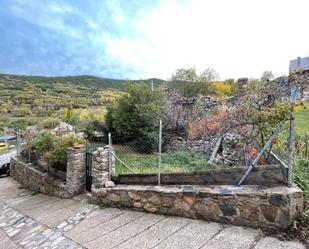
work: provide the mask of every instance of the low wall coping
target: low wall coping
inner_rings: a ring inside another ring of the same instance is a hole
[[[286,195],[298,193],[302,195],[302,191],[295,185],[291,187],[281,186],[274,186],[248,185],[237,186],[231,185],[209,185],[205,186],[197,185],[163,185],[159,186],[151,185],[131,185],[119,184],[112,188],[112,189],[116,191],[123,191],[121,190],[130,191],[134,191],[153,192],[166,194],[189,193],[196,194],[203,193],[207,193],[222,196],[227,195],[248,196],[246,195],[266,196],[276,194],[282,194]]]

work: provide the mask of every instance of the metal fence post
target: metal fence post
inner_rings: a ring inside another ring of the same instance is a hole
[[[290,113],[289,132],[288,151],[288,185],[290,188],[293,184],[293,173],[294,159],[295,133],[294,109],[296,94],[296,87],[293,85],[291,88],[291,97],[290,101],[291,101]]]
[[[19,132],[17,132],[16,141],[16,155],[18,158],[20,151],[19,152],[20,147],[19,149],[20,143],[19,145],[20,141],[19,136]]]
[[[161,183],[161,169],[162,153],[162,120],[160,120],[159,127],[159,155],[158,170],[158,185],[162,184]]]
[[[108,133],[108,180],[111,181],[112,167],[112,146],[111,133]]]

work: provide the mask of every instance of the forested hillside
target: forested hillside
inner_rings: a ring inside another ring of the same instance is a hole
[[[92,76],[78,76],[56,77],[30,76],[14,75],[0,74],[0,127],[8,126],[11,127],[19,127],[21,122],[24,124],[36,124],[38,120],[44,117],[61,117],[64,110],[67,109],[74,110],[75,114],[78,112],[85,116],[91,113],[95,112],[96,114],[104,112],[106,105],[124,93],[126,80],[119,80],[109,79]],[[162,83],[164,80],[154,79],[143,80],[150,85],[152,80],[155,85]],[[140,82],[140,80],[130,82]]]

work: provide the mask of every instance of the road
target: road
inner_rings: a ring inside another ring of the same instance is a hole
[[[290,249],[305,249],[304,245],[298,242],[279,241],[275,238],[264,236],[261,231],[251,228],[235,226],[197,220],[136,212],[112,208],[101,208],[87,203],[86,196],[80,196],[74,199],[62,199],[34,193],[19,186],[11,177],[0,179],[0,248],[10,249],[21,248],[64,248],[73,249],[77,248],[104,249],[145,249],[149,248],[162,249]]]

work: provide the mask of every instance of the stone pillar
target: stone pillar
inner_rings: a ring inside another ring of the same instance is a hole
[[[237,82],[239,86],[239,96],[243,96],[247,95],[248,89],[248,85],[249,81],[248,78],[241,78],[237,80]]]
[[[66,184],[67,190],[71,195],[77,194],[83,191],[85,183],[86,175],[86,149],[84,145],[80,145],[73,148],[69,148],[68,151],[68,155],[66,180]]]
[[[98,189],[108,187],[112,187],[115,185],[111,180],[110,182],[108,178],[109,172],[109,150],[108,146],[103,147],[105,148],[98,148],[93,154],[92,175],[92,187]],[[115,172],[115,160],[113,156],[111,156],[111,169],[113,175]]]

